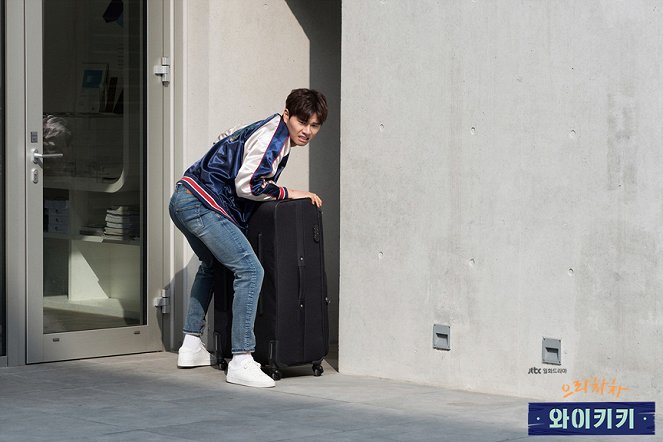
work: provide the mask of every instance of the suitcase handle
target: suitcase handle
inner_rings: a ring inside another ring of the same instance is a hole
[[[302,308],[304,307],[304,287],[303,281],[304,283],[303,272],[304,265],[303,262],[304,258],[300,257],[299,261],[300,265],[298,265],[298,297],[299,307]]]

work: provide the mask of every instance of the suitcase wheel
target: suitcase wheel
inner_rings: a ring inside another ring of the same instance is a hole
[[[281,372],[277,369],[273,369],[270,375],[271,376],[273,380],[278,381],[282,379],[282,375]]]
[[[315,377],[319,377],[324,371],[323,367],[322,366],[318,364],[314,364],[312,367],[313,373]]]
[[[225,359],[221,358],[221,359],[217,361],[217,363],[212,366],[218,370],[226,371],[227,369],[228,363]]]

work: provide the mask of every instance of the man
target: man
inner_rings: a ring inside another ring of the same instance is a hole
[[[254,361],[251,354],[255,349],[254,325],[258,300],[264,272],[245,234],[250,216],[259,202],[292,198],[308,198],[320,208],[322,201],[315,193],[277,186],[276,182],[285,166],[292,146],[305,146],[316,136],[327,116],[326,98],[318,91],[307,89],[295,89],[287,97],[283,115],[275,114],[263,120],[222,133],[211,149],[185,172],[172,196],[169,209],[172,220],[185,236],[201,263],[193,283],[188,311],[184,326],[184,341],[178,353],[178,367],[192,367],[210,365],[210,356],[199,338],[205,326],[205,316],[211,299],[214,280],[213,264],[216,259],[234,273],[234,299],[232,308],[233,318],[231,341],[233,357],[228,366],[226,382],[255,387],[274,387],[274,381],[260,370],[260,364]]]

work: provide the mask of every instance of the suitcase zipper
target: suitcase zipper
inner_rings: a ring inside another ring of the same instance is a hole
[[[302,340],[302,345],[300,359],[305,359],[307,344],[305,300],[305,283],[304,272],[306,265],[304,253],[304,230],[303,213],[301,205],[296,205],[296,220],[297,241],[298,263],[298,271],[299,287],[298,294],[299,316],[299,321],[301,326]]]

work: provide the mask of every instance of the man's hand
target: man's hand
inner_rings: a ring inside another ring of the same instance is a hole
[[[288,196],[293,199],[308,198],[314,204],[318,207],[322,207],[322,201],[320,197],[316,194],[311,192],[291,189],[288,189]]]

